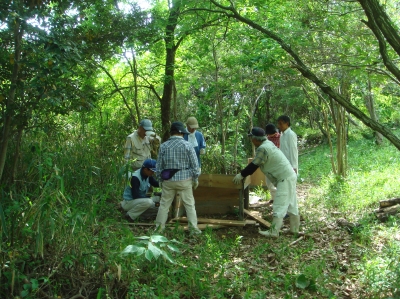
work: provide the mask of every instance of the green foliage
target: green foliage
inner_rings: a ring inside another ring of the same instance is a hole
[[[394,197],[398,195],[400,191],[396,178],[400,175],[399,171],[400,163],[397,150],[391,146],[376,146],[372,140],[361,139],[349,142],[349,174],[347,179],[341,179],[334,176],[331,172],[329,156],[329,151],[327,146],[316,148],[314,152],[304,156],[300,169],[301,177],[307,181],[320,181],[320,185],[312,191],[314,196],[319,199],[321,203],[328,206],[339,210],[355,217],[370,207],[379,200]]]
[[[134,254],[137,256],[143,256],[149,261],[157,260],[161,256],[166,260],[172,263],[176,263],[175,262],[165,249],[176,253],[180,253],[180,250],[174,244],[182,244],[174,239],[170,241],[165,237],[160,235],[151,235],[150,237],[144,236],[135,238],[135,245],[128,245],[122,252],[123,255],[130,254]]]

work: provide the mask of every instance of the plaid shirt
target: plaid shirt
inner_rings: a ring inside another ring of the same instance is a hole
[[[268,140],[269,140],[275,144],[275,146],[279,148],[280,146],[280,134],[277,132],[276,134],[269,136],[267,136]]]
[[[161,176],[161,172],[166,169],[180,169],[169,181],[181,181],[191,179],[195,181],[199,178],[198,162],[196,154],[194,149],[192,145],[181,137],[177,136],[172,136],[165,142],[161,144],[158,157],[157,164],[157,168],[156,175],[160,182],[162,181]]]

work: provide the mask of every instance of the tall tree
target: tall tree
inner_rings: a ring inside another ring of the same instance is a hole
[[[380,133],[384,136],[394,145],[400,150],[400,138],[395,135],[391,130],[380,123],[373,120],[369,117],[355,105],[349,101],[332,88],[332,87],[319,77],[316,74],[309,66],[307,66],[303,60],[295,50],[281,37],[275,32],[263,26],[240,13],[236,8],[233,1],[229,1],[229,6],[224,5],[215,0],[210,0],[210,2],[214,7],[213,12],[221,14],[229,18],[233,18],[246,24],[252,28],[260,32],[267,37],[272,39],[280,45],[285,52],[291,56],[293,67],[299,71],[303,76],[318,86],[321,90],[349,112],[359,119],[367,126]]]

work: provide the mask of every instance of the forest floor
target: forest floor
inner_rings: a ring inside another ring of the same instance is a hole
[[[298,190],[299,204],[302,218],[301,229],[305,234],[301,239],[286,233],[289,223],[286,219],[282,235],[277,239],[268,239],[258,234],[258,226],[232,227],[213,231],[207,230],[200,238],[192,239],[187,235],[175,231],[166,233],[168,238],[175,238],[183,242],[182,253],[176,257],[183,267],[182,271],[174,270],[176,266],[156,268],[152,271],[140,274],[140,286],[130,290],[131,298],[315,298],[400,298],[400,240],[399,217],[392,217],[385,223],[380,223],[373,214],[373,210],[378,207],[378,200],[393,197],[400,194],[398,183],[400,161],[397,151],[389,147],[370,149],[366,141],[353,141],[359,148],[349,152],[350,165],[348,178],[344,180],[334,177],[330,172],[329,152],[326,147],[319,147],[311,154],[303,156],[300,161],[302,174],[299,179]],[[272,221],[272,207],[265,201],[251,206],[251,210],[257,211],[264,219]],[[359,224],[355,229],[350,230],[339,225],[341,218]],[[133,228],[134,235],[149,234],[152,229]],[[158,281],[168,288],[168,294]],[[178,278],[174,273],[182,273]]]
[[[260,235],[256,226],[232,227],[215,230],[206,229],[198,238],[176,228],[166,232],[165,237],[180,243],[171,243],[179,252],[169,251],[166,247],[160,248],[171,253],[174,264],[163,258],[148,261],[144,255],[120,254],[128,245],[138,245],[138,237],[152,235],[154,227],[132,227],[115,207],[119,201],[120,187],[108,182],[101,191],[95,183],[82,190],[77,189],[73,199],[51,188],[45,189],[41,195],[27,205],[24,213],[20,215],[21,206],[14,203],[7,212],[16,217],[14,234],[2,244],[0,283],[0,298],[51,299],[94,298],[98,299],[209,298],[257,299],[274,298],[400,298],[400,241],[399,216],[392,216],[383,224],[372,215],[380,200],[400,196],[400,153],[391,145],[376,147],[371,140],[351,140],[349,147],[349,172],[344,180],[331,174],[330,154],[327,146],[316,147],[313,151],[300,157],[300,176],[298,182],[298,193],[301,218],[301,230],[306,234],[301,239],[285,233],[289,228],[286,220],[283,232],[279,239],[268,239]],[[267,220],[271,220],[271,207],[266,200],[250,207]],[[356,228],[349,230],[337,224],[340,218],[359,224]]]

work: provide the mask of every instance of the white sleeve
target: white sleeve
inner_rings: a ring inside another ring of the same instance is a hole
[[[297,135],[294,133],[290,135],[289,142],[289,159],[291,163],[293,168],[298,170],[298,154],[297,139]]]

